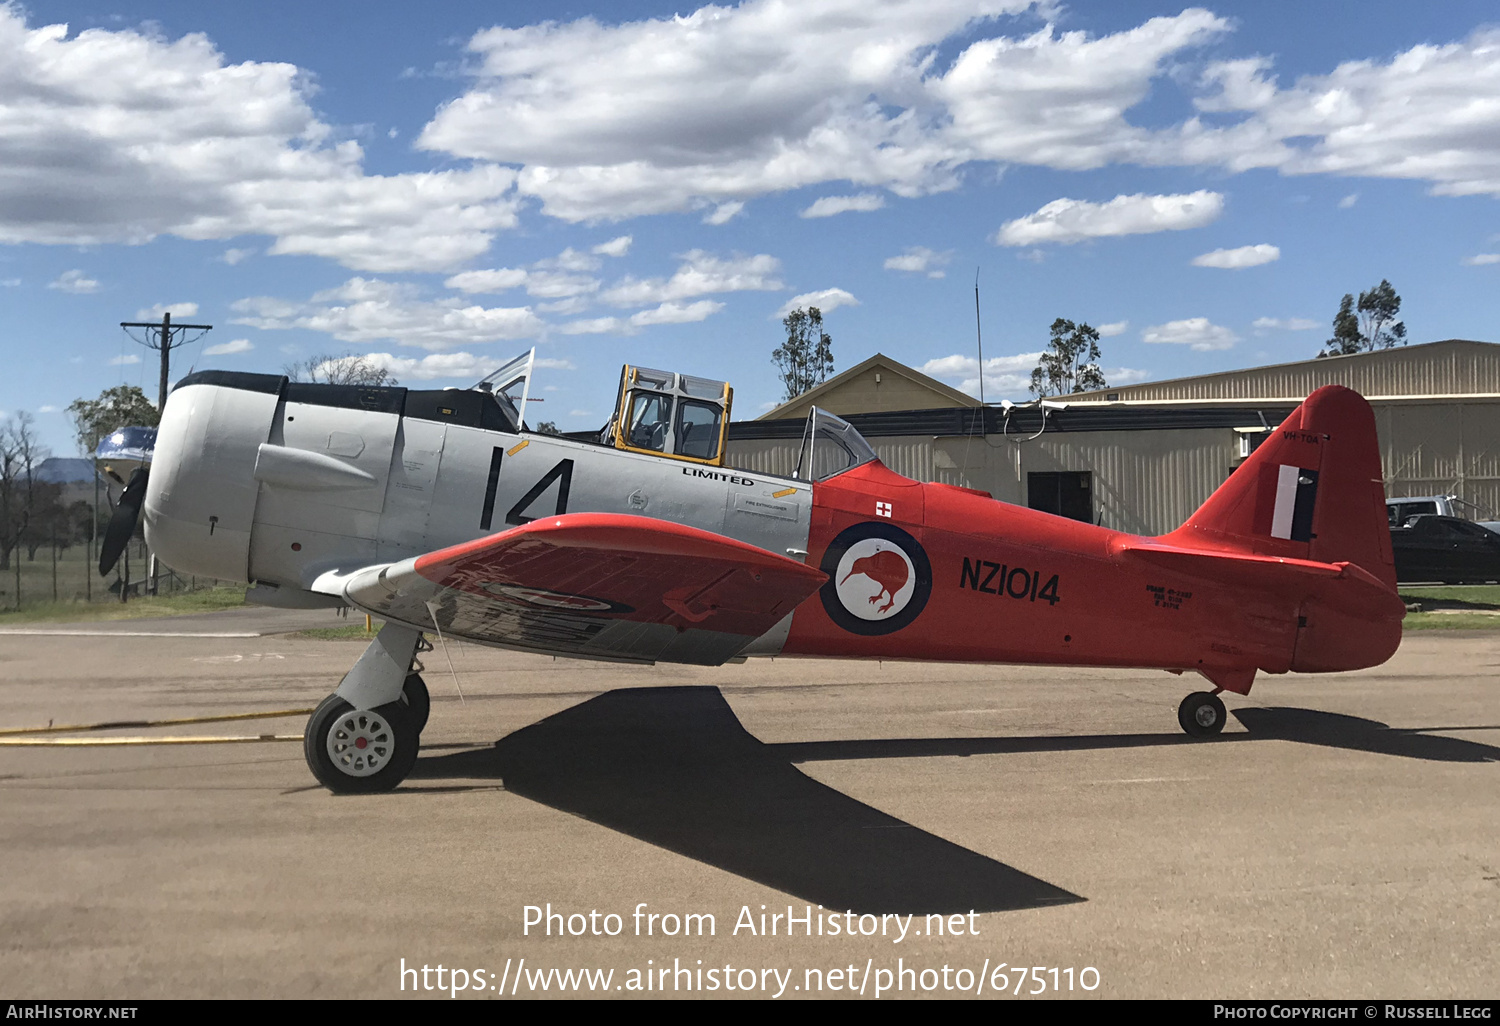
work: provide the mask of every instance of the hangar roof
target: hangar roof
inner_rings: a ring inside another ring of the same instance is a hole
[[[834,376],[816,387],[760,416],[757,420],[805,419],[811,406],[816,405],[840,416],[919,409],[976,407],[980,405],[977,399],[880,353]]]
[[[1363,353],[1322,358],[1169,380],[1113,387],[1066,396],[1068,403],[1130,401],[1300,400],[1322,385],[1338,384],[1350,387],[1371,399],[1453,395],[1500,394],[1500,344],[1460,339],[1453,339]]]

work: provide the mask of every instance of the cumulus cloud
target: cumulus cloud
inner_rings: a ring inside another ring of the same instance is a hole
[[[642,310],[628,317],[613,316],[571,321],[558,326],[554,330],[565,335],[602,334],[635,335],[642,328],[656,325],[694,323],[700,322],[723,309],[726,304],[712,300],[701,300],[693,303],[663,302],[653,309]]]
[[[255,347],[250,340],[242,338],[218,344],[208,346],[204,348],[203,355],[208,356],[231,355],[252,351]]]
[[[495,232],[515,224],[515,171],[489,165],[388,176],[367,175],[358,143],[338,140],[310,108],[311,79],[293,64],[253,62],[230,64],[201,33],[170,40],[148,31],[89,29],[71,36],[66,25],[29,26],[22,7],[0,5],[0,163],[0,243],[84,244],[145,242],[162,233],[203,241],[256,233],[275,237],[268,252],[318,255],[364,270],[443,270],[486,251]]]
[[[707,225],[716,226],[724,224],[731,220],[743,211],[746,204],[742,201],[729,201],[715,205],[712,210],[702,218],[702,222]]]
[[[1349,209],[1355,206],[1359,198],[1358,192],[1348,194],[1341,198],[1338,203],[1338,209]]]
[[[983,373],[986,399],[991,400],[1010,395],[1019,395],[1028,391],[1032,372],[1042,356],[1040,352],[993,357],[985,360]],[[980,368],[977,357],[957,354],[927,361],[920,369],[923,373],[954,385],[961,391],[977,397],[979,393]]]
[[[142,362],[139,354],[132,353],[114,357],[107,361],[108,365],[115,366],[129,365],[138,364]]]
[[[399,380],[425,381],[439,379],[463,379],[469,381],[481,380],[500,366],[508,357],[500,358],[490,355],[477,355],[462,351],[447,353],[435,353],[419,358],[398,356],[387,352],[372,352],[362,356],[365,361],[385,369]],[[565,359],[547,359],[537,358],[534,368],[575,369],[572,363]]]
[[[699,322],[724,308],[724,303],[712,300],[703,300],[688,304],[665,302],[654,309],[641,311],[631,316],[629,320],[632,326],[645,326],[661,324],[677,324]]]
[[[533,271],[527,275],[525,287],[528,294],[543,299],[564,299],[598,291],[601,282],[591,276],[555,271]]]
[[[528,271],[520,268],[499,268],[467,271],[454,275],[445,280],[444,286],[469,294],[490,294],[506,291],[517,287],[525,283],[528,277]]]
[[[778,259],[766,254],[743,257],[721,258],[701,250],[692,250],[682,255],[682,263],[670,279],[654,278],[644,279],[624,278],[600,294],[601,300],[612,305],[625,307],[676,301],[703,295],[739,291],[776,291],[785,287],[775,276],[781,267]]]
[[[1122,334],[1129,328],[1129,321],[1120,321],[1101,324],[1096,328],[1101,338],[1106,337],[1114,337]]]
[[[227,265],[234,266],[251,256],[256,252],[254,249],[244,248],[228,248],[221,255],[220,260]]]
[[[455,156],[520,165],[519,191],[542,200],[546,214],[577,221],[684,210],[835,181],[912,196],[955,186],[960,165],[971,160],[1013,161],[1079,169],[1147,153],[1151,133],[1129,125],[1124,112],[1144,98],[1170,57],[1224,33],[1229,23],[1205,11],[1191,10],[1100,38],[1046,27],[1024,38],[964,38],[994,31],[990,18],[1031,10],[1027,0],[826,0],[815,5],[751,0],[736,6],[706,6],[688,15],[607,25],[591,19],[481,30],[468,43],[477,72],[470,90],[441,109],[421,134],[418,145]],[[951,61],[933,59],[945,41],[963,47]]]
[[[555,269],[574,272],[584,272],[597,270],[603,262],[591,253],[583,253],[568,246],[555,257],[539,260],[533,266],[539,269]]]
[[[1464,259],[1463,264],[1470,266],[1482,266],[1500,263],[1500,253],[1481,253]]]
[[[356,277],[335,288],[317,293],[306,301],[291,301],[270,297],[249,297],[232,303],[237,323],[265,330],[303,329],[325,333],[348,343],[368,343],[384,341],[440,352],[475,343],[528,338],[541,334],[545,326],[529,307],[491,308],[465,304],[454,296],[433,301],[422,299],[418,289],[412,285]]]
[[[1226,269],[1240,269],[1258,266],[1278,260],[1280,256],[1279,247],[1267,244],[1258,244],[1229,249],[1218,249],[1195,257],[1191,262],[1193,266]]]
[[[1307,75],[1288,88],[1278,86],[1270,59],[1260,57],[1219,62],[1209,66],[1202,81],[1208,92],[1194,101],[1201,110],[1239,119],[1212,128],[1196,117],[1160,139],[1156,159],[1163,162],[1217,165],[1236,171],[1259,167],[1274,168],[1285,174],[1326,174],[1424,180],[1442,195],[1500,194],[1500,28],[1479,29],[1461,41],[1444,44],[1421,43],[1384,60],[1351,60],[1324,75]],[[1350,194],[1341,205],[1352,205],[1358,194]]]
[[[597,245],[592,248],[591,252],[598,255],[613,257],[623,257],[628,253],[633,241],[633,235],[623,235]]]
[[[1283,318],[1261,317],[1252,322],[1252,328],[1262,334],[1269,331],[1292,331],[1311,330],[1319,327],[1319,322],[1304,318]]]
[[[925,247],[909,247],[902,255],[887,258],[882,266],[888,270],[913,273],[923,273],[932,278],[943,278],[946,272],[942,269],[951,261],[952,251],[939,253]]]
[[[451,276],[444,281],[446,287],[469,294],[493,294],[524,286],[529,295],[546,300],[566,300],[598,291],[601,282],[587,273],[598,268],[602,261],[596,256],[568,248],[555,257],[539,260],[529,268],[500,268],[465,271]],[[614,240],[607,245],[613,246],[621,240]],[[629,237],[624,237],[627,249]]]
[[[1195,351],[1207,351],[1229,349],[1240,339],[1231,329],[1213,324],[1206,317],[1194,317],[1149,327],[1142,331],[1143,342],[1151,343],[1187,345]]]
[[[775,318],[783,318],[794,310],[815,307],[825,314],[842,306],[850,306],[859,305],[859,301],[848,291],[836,287],[798,295],[787,301],[775,314]]]
[[[96,292],[100,286],[99,280],[90,278],[81,270],[74,269],[63,272],[58,278],[48,284],[49,288],[73,294],[86,294]]]
[[[168,312],[175,320],[197,316],[199,309],[199,304],[191,302],[181,302],[172,304],[157,304],[150,307],[137,310],[134,318],[138,321],[161,321]]]
[[[1146,370],[1121,367],[1100,369],[1108,383],[1107,387],[1126,385],[1148,380],[1152,377],[1152,373]]]
[[[19,278],[9,278],[7,279],[0,279],[0,287],[18,287],[22,284],[22,280]]]
[[[1048,243],[1071,244],[1094,238],[1197,228],[1212,223],[1223,211],[1223,196],[1215,192],[1201,190],[1190,194],[1168,195],[1122,195],[1102,204],[1068,198],[1054,200],[1033,213],[1003,224],[994,238],[996,244],[1006,246],[1031,246]]]
[[[568,335],[589,334],[631,333],[629,322],[618,317],[605,317],[579,320],[565,323],[554,328],[557,332]]]
[[[824,218],[847,212],[869,212],[881,209],[885,206],[884,196],[876,193],[862,193],[857,195],[828,196],[820,198],[801,211],[799,216],[805,219]]]
[[[592,18],[483,29],[468,40],[466,91],[439,110],[417,139],[443,170],[369,175],[359,143],[340,139],[312,108],[313,77],[289,63],[228,62],[202,34],[171,40],[147,31],[30,26],[19,4],[0,5],[0,244],[142,242],[165,232],[196,240],[271,235],[266,252],[318,255],[364,272],[453,271],[472,264],[517,218],[518,204],[538,200],[545,215],[581,223],[704,209],[709,223],[723,223],[761,194],[828,186],[842,191],[808,207],[808,213],[854,199],[867,204],[954,188],[977,162],[1076,170],[1123,164],[1417,179],[1443,194],[1500,193],[1500,29],[1484,28],[1457,42],[1426,44],[1281,83],[1267,57],[1216,61],[1196,80],[1179,70],[1231,30],[1231,21],[1197,7],[1100,35],[1036,25],[1055,8],[1022,0],[827,0],[815,4],[749,0],[673,16],[607,24]],[[1130,113],[1155,90],[1179,90],[1200,112],[1175,123],[1145,127]],[[1041,242],[1077,241],[1061,217],[1037,212],[1015,228],[1042,232]]]

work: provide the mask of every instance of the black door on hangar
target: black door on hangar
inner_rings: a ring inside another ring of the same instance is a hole
[[[1028,472],[1027,491],[1029,508],[1093,524],[1094,519],[1093,509],[1091,472]]]

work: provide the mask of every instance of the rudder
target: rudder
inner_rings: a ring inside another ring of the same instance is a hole
[[[1176,544],[1336,563],[1352,562],[1393,590],[1396,582],[1374,414],[1368,402],[1354,390],[1334,385],[1316,389],[1230,476],[1182,526],[1164,539]]]

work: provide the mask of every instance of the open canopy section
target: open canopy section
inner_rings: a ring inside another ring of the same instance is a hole
[[[877,459],[875,451],[852,425],[835,415],[815,406],[811,410],[805,426],[802,445],[794,478],[807,481],[822,481]]]
[[[478,389],[492,392],[497,402],[511,417],[518,429],[524,428],[526,408],[533,369],[535,352],[534,347],[502,365],[477,384]]]

